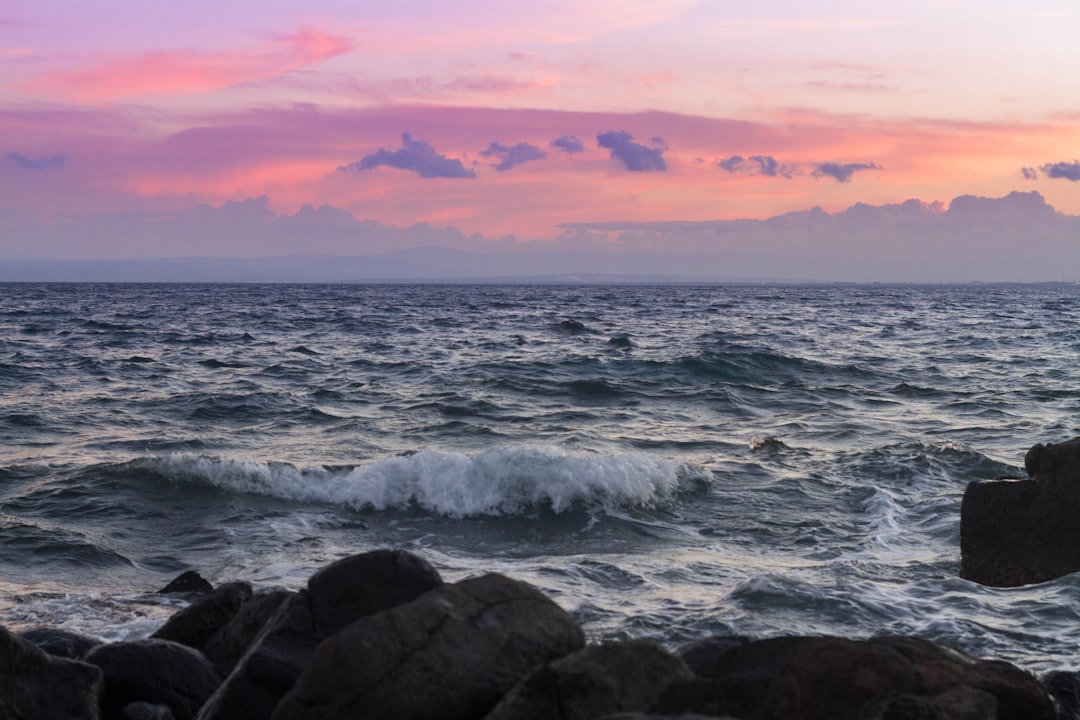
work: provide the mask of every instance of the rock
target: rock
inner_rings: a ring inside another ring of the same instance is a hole
[[[969,483],[965,491],[961,509],[961,577],[984,585],[1010,587],[1046,581],[1080,570],[1080,437],[1063,443],[1034,446],[1025,456],[1025,464],[1032,477],[1028,479],[1003,478]]]
[[[202,710],[198,720],[252,720],[268,718],[279,701],[293,686],[318,644],[333,633],[366,616],[414,600],[442,583],[438,574],[425,560],[404,551],[380,550],[343,559],[317,572],[309,581],[307,590],[296,593],[283,600],[227,679]]]
[[[151,637],[180,643],[189,647],[201,650],[208,640],[238,612],[243,604],[252,598],[252,588],[247,582],[234,582],[224,584],[197,598],[187,607],[172,615]]]
[[[500,701],[484,720],[589,720],[601,715],[624,711],[645,711],[657,701],[665,688],[676,679],[687,680],[695,676],[684,662],[651,641],[631,640],[590,646],[537,668]]]
[[[19,636],[33,644],[48,654],[57,657],[72,659],[82,659],[91,650],[102,643],[101,640],[69,631],[53,628],[37,628],[20,632]]]
[[[220,684],[220,678],[208,660],[197,651],[182,644],[160,639],[145,639],[100,645],[87,655],[86,662],[101,668],[105,681],[105,691],[102,703],[103,714],[107,718],[120,716],[126,706],[136,702],[168,706],[177,720],[190,720]]]
[[[213,590],[213,586],[207,581],[196,571],[189,570],[176,577],[162,589],[158,590],[158,594],[172,594],[191,593],[200,594],[209,592]]]
[[[120,717],[124,720],[176,720],[175,716],[169,707],[165,705],[153,704],[141,701],[132,703],[124,707]]]
[[[579,321],[571,319],[565,319],[560,322],[559,329],[562,334],[573,335],[577,335],[587,332],[587,327]]]
[[[1047,691],[1054,699],[1058,705],[1060,720],[1080,720],[1080,673],[1073,671],[1054,671],[1043,677],[1042,682]]]
[[[7,720],[40,720],[45,717],[69,720],[100,720],[100,703],[104,688],[102,673],[98,668],[82,662],[51,656],[30,642],[0,627],[0,718]]]
[[[999,720],[1054,720],[1058,717],[1051,699],[1036,678],[1004,662],[981,661],[942,645],[911,637],[883,637],[860,641],[831,637],[785,637],[747,642],[713,658],[710,677],[672,683],[651,711],[666,714],[689,712],[766,720],[810,720],[818,717],[833,720],[971,720],[975,718],[995,718]]]
[[[239,608],[238,612],[209,639],[201,648],[203,653],[212,663],[219,674],[223,677],[227,677],[250,647],[262,629],[284,601],[293,594],[285,590],[274,590],[267,592],[257,593]]]
[[[749,643],[751,639],[741,636],[713,636],[689,644],[680,648],[677,654],[696,675],[703,677],[715,677],[723,670],[725,661],[724,656],[731,650],[744,646]]]
[[[358,716],[370,720],[407,718],[450,720],[479,719],[536,666],[580,649],[584,643],[583,633],[567,612],[530,585],[493,574],[435,588],[416,600],[355,622],[321,643],[290,693],[278,704],[272,720],[325,720]]]
[[[307,581],[315,624],[318,629],[328,635],[339,630],[357,619],[413,600],[429,590],[442,584],[440,575],[427,561],[414,554],[398,550],[378,550],[340,560],[318,571]]]

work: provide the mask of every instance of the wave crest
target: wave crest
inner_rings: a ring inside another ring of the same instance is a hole
[[[171,480],[203,482],[228,491],[251,492],[304,502],[323,502],[355,508],[381,510],[417,507],[436,514],[458,517],[518,514],[532,509],[549,508],[558,514],[576,507],[607,509],[656,506],[684,490],[708,483],[707,471],[643,453],[622,453],[615,455],[576,453],[530,446],[502,446],[473,455],[427,449],[408,455],[395,456],[348,470],[304,470],[290,464],[176,454],[154,460],[155,469]]]

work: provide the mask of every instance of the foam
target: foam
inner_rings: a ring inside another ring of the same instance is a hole
[[[559,513],[575,507],[598,508],[653,507],[681,491],[708,481],[707,472],[646,453],[597,454],[568,452],[546,447],[513,445],[494,447],[474,455],[430,449],[369,463],[348,471],[304,470],[290,464],[200,456],[184,453],[158,458],[156,468],[172,479],[202,482],[230,491],[258,493],[296,501],[329,503],[361,510],[418,507],[437,514],[459,517],[514,514],[545,507]]]

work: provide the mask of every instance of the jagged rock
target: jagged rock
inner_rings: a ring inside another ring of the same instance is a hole
[[[415,720],[470,720],[482,718],[511,688],[537,666],[583,647],[583,633],[570,616],[542,593],[523,582],[492,574],[436,588],[414,601],[354,622],[319,645],[292,691],[279,703],[272,720],[329,720],[333,718],[363,717],[369,720],[408,718]]]
[[[200,594],[209,592],[213,590],[213,586],[207,581],[197,572],[192,570],[188,570],[175,578],[163,588],[157,591],[160,594],[174,594],[189,593]]]
[[[971,720],[975,718],[994,718],[998,720],[1056,720],[1057,714],[1051,699],[1036,678],[1004,662],[981,661],[948,647],[913,637],[881,637],[859,642],[835,637],[781,637],[740,644],[712,659],[710,677],[672,683],[651,711],[666,714],[689,712],[766,720],[880,720],[932,718],[936,720]]]
[[[284,601],[293,594],[285,590],[274,590],[256,594],[239,608],[238,612],[203,645],[202,652],[212,663],[222,677],[227,677],[250,647],[262,629]]]
[[[233,582],[224,584],[199,597],[188,606],[172,615],[151,637],[180,643],[189,647],[201,650],[209,639],[229,621],[252,596],[252,587],[247,582]]]
[[[77,633],[55,628],[35,628],[18,633],[20,637],[30,642],[52,656],[78,660],[83,658],[91,650],[102,643],[101,640]]]
[[[100,720],[100,702],[104,687],[101,671],[96,667],[77,661],[51,656],[30,642],[0,627],[0,718],[7,720],[40,720],[44,718],[62,718],[66,720]]]
[[[105,677],[105,691],[101,708],[106,718],[120,716],[126,706],[136,702],[168,706],[177,720],[191,720],[222,681],[208,660],[197,651],[182,644],[160,639],[144,639],[100,645],[87,655],[86,662],[99,667]]]
[[[309,579],[308,589],[291,595],[281,603],[230,675],[201,711],[198,720],[266,720],[280,700],[293,686],[317,645],[331,634],[367,615],[389,609],[400,603],[411,601],[442,583],[438,573],[424,560],[407,552],[395,550],[380,550],[343,559],[324,568]]]
[[[967,485],[961,507],[961,577],[984,585],[1010,587],[1046,581],[1080,570],[1080,437],[1063,443],[1033,446],[1024,459],[1030,479],[1001,478],[991,481],[975,481]]]
[[[601,715],[623,711],[645,711],[658,700],[663,690],[674,680],[694,678],[694,674],[686,664],[654,642],[643,640],[632,640],[590,646],[537,668],[500,701],[484,720],[589,720]]]

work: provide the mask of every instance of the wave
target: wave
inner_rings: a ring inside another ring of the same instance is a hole
[[[134,461],[130,464],[172,480],[203,483],[229,491],[258,493],[301,502],[324,502],[360,510],[419,509],[436,514],[457,517],[518,514],[546,508],[558,513],[578,508],[592,509],[647,508],[666,502],[680,492],[708,484],[709,476],[704,470],[645,453],[622,453],[614,455],[575,453],[534,446],[498,446],[473,455],[430,449],[393,457],[345,470],[303,469],[291,464],[195,455],[183,453]]]

